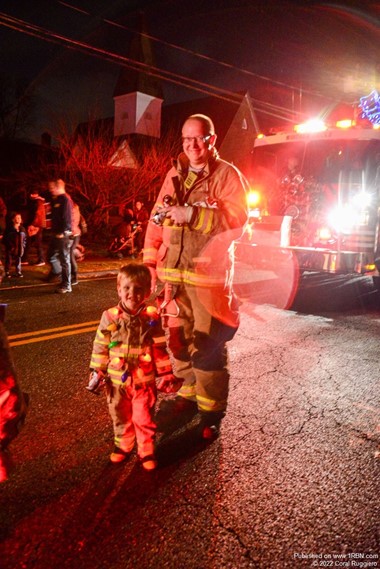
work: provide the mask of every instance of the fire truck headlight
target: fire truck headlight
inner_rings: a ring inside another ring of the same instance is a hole
[[[329,227],[322,227],[318,229],[317,233],[317,237],[319,241],[330,241],[328,240],[332,239],[332,232]]]
[[[261,196],[259,191],[255,190],[252,190],[248,192],[247,197],[247,203],[249,208],[252,209],[257,208],[258,205],[261,199]]]
[[[335,231],[340,232],[344,231],[346,232],[352,229],[356,225],[358,224],[360,218],[360,214],[355,208],[348,206],[344,206],[346,207],[336,208],[331,211],[328,216],[328,223]]]
[[[372,201],[371,195],[368,192],[362,191],[352,197],[352,204],[357,207],[363,210],[365,208],[369,207]]]

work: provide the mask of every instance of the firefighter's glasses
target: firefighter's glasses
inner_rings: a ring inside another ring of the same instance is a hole
[[[191,142],[198,143],[198,144],[205,143],[209,141],[212,135],[210,134],[205,136],[198,135],[200,136],[188,137],[186,136],[182,137],[182,143],[185,144],[190,144]]]

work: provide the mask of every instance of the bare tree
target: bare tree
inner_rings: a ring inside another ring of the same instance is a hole
[[[121,211],[138,198],[148,204],[154,201],[175,151],[175,137],[171,134],[167,135],[159,140],[133,135],[128,137],[113,137],[113,121],[97,120],[78,126],[73,137],[65,126],[61,130],[59,141],[65,167],[64,177],[73,194],[85,210],[89,219],[89,224],[96,232],[108,224],[109,213],[116,210]]]
[[[38,188],[47,192],[48,180],[59,176],[65,180],[67,188],[79,205],[88,222],[89,231],[95,239],[98,236],[107,238],[110,231],[110,217],[123,212],[127,206],[131,206],[137,199],[143,201],[148,208],[154,202],[173,157],[178,153],[178,141],[173,132],[165,135],[160,139],[131,135],[127,137],[113,137],[113,120],[94,120],[71,129],[68,120],[55,118],[59,133],[57,137],[58,146],[41,148],[30,156],[30,164],[18,175],[17,186]]]

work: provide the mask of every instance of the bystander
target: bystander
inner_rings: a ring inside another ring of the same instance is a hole
[[[62,294],[68,293],[72,291],[71,282],[71,274],[70,251],[72,244],[72,202],[65,190],[65,182],[61,179],[54,179],[49,184],[49,190],[52,196],[51,211],[51,219],[52,223],[51,230],[52,234],[48,250],[48,261],[50,264],[50,272],[46,280],[61,279],[61,284],[55,291]]]

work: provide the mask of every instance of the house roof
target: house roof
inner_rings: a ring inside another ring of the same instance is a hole
[[[181,151],[181,128],[185,120],[192,114],[204,114],[210,117],[214,123],[217,136],[217,142],[216,147],[220,152],[222,158],[233,163],[248,175],[251,153],[253,146],[253,142],[257,135],[257,127],[248,94],[239,94],[241,103],[234,103],[214,97],[208,97],[162,106],[161,138],[170,135],[178,136],[178,146],[174,149],[175,153]],[[75,142],[97,135],[107,136],[110,142],[113,138],[113,117],[79,124],[74,137]],[[126,140],[134,156],[138,159],[142,146],[150,143],[150,137],[138,134],[117,137],[121,144]]]
[[[209,97],[200,98],[168,105],[163,104],[162,111],[162,131],[164,135],[170,129],[178,130],[179,135],[184,122],[191,114],[204,114],[210,117],[214,124],[216,132],[218,136],[218,142],[223,140],[227,132],[230,127],[231,123],[239,108],[240,102],[233,103],[213,96]],[[241,93],[241,101],[244,95]]]

